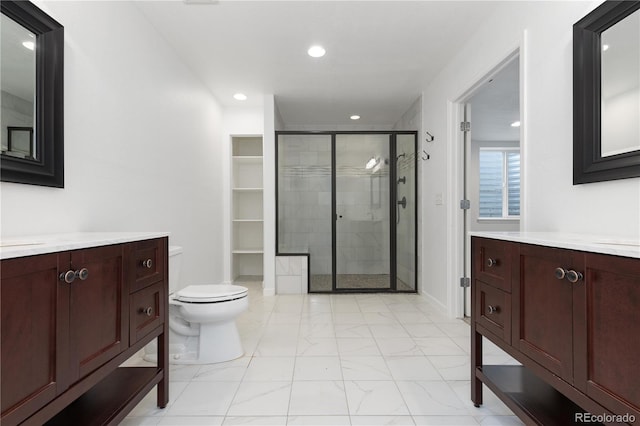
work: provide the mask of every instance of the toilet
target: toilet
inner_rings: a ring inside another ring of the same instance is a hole
[[[170,246],[169,254],[169,362],[176,364],[207,364],[227,361],[240,357],[244,354],[240,337],[235,321],[240,314],[248,309],[248,289],[242,286],[221,284],[212,284],[180,286],[180,272],[182,248],[177,246]],[[156,355],[155,348],[147,346],[145,359],[152,360]]]

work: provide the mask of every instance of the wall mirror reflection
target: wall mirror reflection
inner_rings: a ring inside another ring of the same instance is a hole
[[[640,91],[640,11],[636,11],[601,34],[601,117],[602,128],[601,133],[601,156],[605,157],[632,151],[640,150]]]
[[[640,90],[640,1],[606,1],[574,25],[574,184],[640,177]]]
[[[35,34],[3,14],[0,23],[2,60],[0,73],[1,101],[1,116],[2,128],[1,139],[2,155],[33,160],[38,158],[39,152],[33,144],[33,138],[25,145],[28,134],[25,129],[34,129],[35,105],[36,68],[36,59],[35,52],[36,38]]]
[[[0,4],[1,11],[0,22],[0,94],[1,98],[0,155],[1,164],[0,171],[2,181],[58,187],[64,187],[63,110],[63,67],[64,29],[60,24],[30,2],[3,0]]]

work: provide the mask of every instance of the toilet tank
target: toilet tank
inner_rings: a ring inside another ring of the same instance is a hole
[[[180,289],[180,275],[183,249],[179,246],[169,246],[169,258],[168,262],[169,270],[169,294],[170,294]]]

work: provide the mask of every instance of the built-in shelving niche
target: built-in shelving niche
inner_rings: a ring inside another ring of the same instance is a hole
[[[264,233],[263,210],[263,140],[261,136],[234,136],[231,141],[232,147],[232,184],[232,240],[231,244],[232,254],[232,277],[235,281],[262,280],[263,273]]]

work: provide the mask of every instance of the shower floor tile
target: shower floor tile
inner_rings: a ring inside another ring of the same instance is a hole
[[[387,274],[339,274],[337,277],[337,286],[338,290],[343,289],[390,289],[390,276]],[[332,275],[311,275],[310,288],[310,292],[328,292],[332,291]],[[397,283],[397,291],[413,291],[414,289],[398,278]]]

